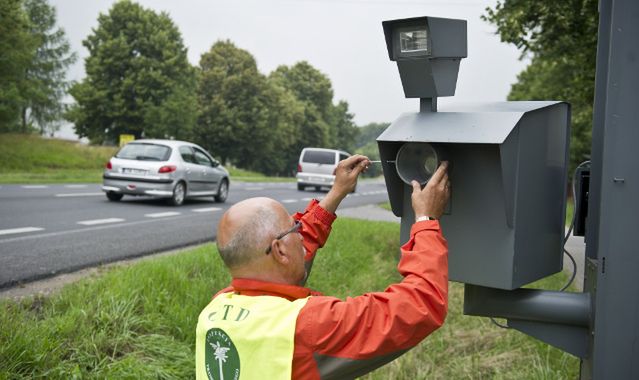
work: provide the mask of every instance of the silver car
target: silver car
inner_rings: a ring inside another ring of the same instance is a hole
[[[181,205],[187,197],[194,197],[213,196],[217,202],[224,202],[228,195],[230,179],[228,171],[204,149],[197,145],[189,142],[170,140],[136,140],[121,148],[114,157],[109,160],[104,171],[102,189],[110,201],[120,201],[124,195],[151,196],[166,198],[175,206]]]

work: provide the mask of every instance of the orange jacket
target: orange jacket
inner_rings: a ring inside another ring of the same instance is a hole
[[[447,311],[448,276],[447,245],[437,221],[421,221],[412,226],[409,241],[400,248],[402,253],[398,268],[399,272],[404,278],[402,282],[390,285],[384,292],[376,292],[342,300],[319,293],[303,287],[245,279],[234,279],[229,287],[217,294],[232,291],[245,295],[272,295],[292,300],[312,296],[301,310],[296,323],[292,379],[340,379],[360,376],[393,360],[415,345],[443,324]],[[294,218],[303,222],[301,231],[307,252],[306,261],[312,261],[318,248],[322,247],[328,238],[335,216],[320,207],[315,199],[309,203],[305,212],[295,214]]]

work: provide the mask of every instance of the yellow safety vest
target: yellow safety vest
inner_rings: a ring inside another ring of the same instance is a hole
[[[291,379],[296,320],[300,310],[306,303],[309,298],[299,299],[291,302],[284,298],[271,296],[245,296],[232,293],[224,293],[214,298],[204,309],[199,316],[196,333],[196,380],[213,380]]]

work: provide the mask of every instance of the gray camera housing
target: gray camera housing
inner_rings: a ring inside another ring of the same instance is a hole
[[[467,57],[467,24],[465,20],[450,19],[434,17],[418,17],[414,18],[384,21],[382,24],[385,36],[389,58],[397,63],[404,91],[406,98],[434,98],[444,96],[454,96],[461,58]],[[402,52],[399,46],[399,34],[403,31],[413,30],[416,28],[426,29],[427,33],[427,44],[428,48],[424,51],[410,52]]]
[[[454,106],[435,112],[405,113],[394,122],[377,139],[386,184],[393,213],[401,218],[401,242],[407,242],[414,217],[411,202],[411,187],[404,183],[397,174],[395,158],[402,145],[407,142],[422,142],[444,147],[451,165],[449,174],[452,185],[451,199],[446,212],[440,221],[449,246],[449,278],[454,281],[508,290],[516,288],[560,271],[563,263],[563,247],[570,116],[570,105],[562,102],[504,102]]]

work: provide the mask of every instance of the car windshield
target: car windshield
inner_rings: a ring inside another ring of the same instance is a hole
[[[326,164],[335,164],[335,152],[323,151],[307,150],[304,154],[302,161],[307,163]]]
[[[135,160],[158,161],[166,161],[170,156],[171,150],[169,147],[162,145],[142,143],[130,143],[123,147],[115,156],[117,158]]]

